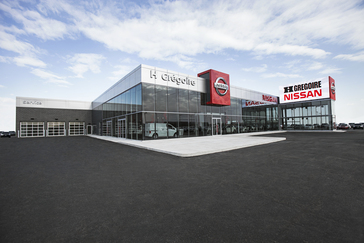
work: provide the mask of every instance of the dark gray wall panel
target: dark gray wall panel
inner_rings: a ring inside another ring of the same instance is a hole
[[[45,129],[47,129],[46,122],[56,122],[54,121],[62,122],[66,122],[66,128],[68,132],[68,122],[85,122],[85,126],[92,125],[92,110],[82,110],[60,109],[36,108],[30,108],[16,107],[16,131],[19,131],[20,122],[45,122]]]

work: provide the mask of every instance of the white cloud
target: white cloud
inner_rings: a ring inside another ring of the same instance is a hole
[[[121,61],[124,63],[135,63],[135,61],[133,61],[133,60],[129,58],[126,58]]]
[[[11,58],[10,57],[0,56],[0,62],[5,63],[10,63],[11,62]]]
[[[117,65],[113,67],[116,69],[116,70],[112,72],[113,76],[111,77],[109,77],[109,79],[114,81],[119,80],[127,74],[132,71],[132,70],[134,66],[128,65]]]
[[[0,27],[0,48],[20,54],[19,56],[15,57],[8,57],[0,56],[0,62],[8,62],[6,63],[14,62],[16,65],[21,66],[45,67],[47,65],[45,63],[37,58],[37,54],[41,52],[41,51],[37,49],[32,45],[24,41],[20,41],[12,34],[7,33],[4,28]]]
[[[15,109],[16,103],[15,99],[6,97],[0,97],[0,106],[1,114],[0,125],[0,130],[5,131],[11,131],[15,130]]]
[[[297,64],[298,66],[301,62],[301,60],[296,60],[298,59],[290,61],[283,63],[283,66],[282,64],[281,68],[288,69],[297,69]]]
[[[205,0],[197,1],[151,1],[145,4],[94,1],[90,3],[84,1],[71,3],[66,1],[43,0],[37,5],[37,9],[25,9],[5,1],[1,8],[24,26],[24,32],[38,37],[44,40],[52,40],[81,34],[92,40],[102,43],[110,49],[131,53],[136,53],[142,58],[174,62],[184,68],[192,68],[205,65],[193,57],[203,53],[218,53],[226,50],[241,51],[248,51],[261,58],[267,55],[305,56],[317,59],[326,57],[332,53],[319,47],[321,42],[349,45],[354,48],[364,48],[364,11],[359,0],[339,1],[341,0],[321,1],[310,0],[298,2],[289,0],[275,1],[258,0],[254,1],[223,0],[209,1]],[[72,67],[75,73],[80,77],[88,68],[88,64],[83,63]]]
[[[0,48],[5,49],[5,50],[15,52],[22,55],[32,53],[36,53],[38,52],[34,46],[26,42],[20,41],[13,35],[8,33],[0,26]]]
[[[256,1],[252,2],[240,1],[181,1],[151,2],[147,5],[134,5],[126,10],[114,4],[74,5],[59,1],[43,1],[43,7],[58,13],[64,12],[68,14],[74,25],[79,31],[89,38],[104,44],[110,49],[119,50],[130,53],[136,53],[143,58],[170,61],[175,61],[183,67],[191,67],[191,62],[199,60],[189,60],[185,58],[203,53],[215,53],[227,49],[242,51],[251,51],[259,55],[283,54],[290,56],[308,56],[314,58],[324,58],[331,54],[315,44],[319,41],[326,41],[349,44],[355,47],[364,46],[362,26],[362,9],[356,7],[357,0],[339,1],[323,1],[319,2],[312,0],[298,2],[288,1]],[[181,56],[186,60],[178,61]],[[348,22],[357,24],[344,25]]]
[[[57,76],[57,75],[50,73],[40,69],[34,69],[30,72],[33,74],[45,80],[46,80],[47,83],[53,83],[59,85],[57,86],[67,87],[72,84],[65,80],[65,78]]]
[[[175,63],[181,67],[187,69],[197,72],[206,68],[206,64],[205,63],[194,58],[189,57],[185,55],[179,54],[175,54],[163,60],[168,61],[170,61]]]
[[[42,14],[35,10],[29,10],[26,8],[22,8],[10,3],[10,2],[5,1],[2,3],[0,3],[0,10],[5,12],[12,16],[14,20],[20,23],[24,26],[24,30],[26,33],[35,35],[40,38],[44,40],[52,40],[62,38],[70,33],[73,28],[62,22],[51,18],[47,18],[41,15]]]
[[[364,51],[354,54],[344,54],[338,55],[333,58],[337,59],[341,59],[345,60],[356,61],[363,62],[364,60]]]
[[[262,66],[260,67],[243,68],[242,69],[242,70],[248,72],[252,72],[261,73],[266,71],[268,66],[266,64],[262,64]]]
[[[0,88],[4,88],[6,86],[0,85]]]
[[[28,66],[39,67],[43,68],[47,66],[44,62],[36,58],[28,56],[21,56],[13,58],[13,61],[17,64],[15,65],[22,66]]]
[[[341,68],[327,68],[325,69],[319,73],[323,74],[330,75],[330,74],[341,73]]]
[[[297,74],[286,74],[278,72],[277,73],[265,74],[262,75],[263,78],[277,78],[275,77],[282,78],[301,78],[303,77]]]
[[[290,45],[284,44],[284,45],[268,43],[264,43],[262,44],[258,44],[253,50],[267,55],[276,54],[282,54],[294,56],[300,55],[305,56],[310,56],[314,58],[324,58],[331,53],[327,52],[321,49],[306,47],[308,46]]]
[[[88,71],[90,71],[94,73],[99,73],[100,71],[101,60],[105,59],[102,55],[98,54],[88,53],[78,53],[80,54],[75,54],[74,56],[69,58],[68,62],[72,64],[72,66],[68,68],[73,72],[75,73],[77,78],[83,78],[83,74]]]
[[[307,70],[318,70],[323,68],[324,66],[322,63],[318,62],[314,62],[310,64],[309,64],[307,68]]]

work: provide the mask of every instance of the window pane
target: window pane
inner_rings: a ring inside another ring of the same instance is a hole
[[[220,114],[220,107],[216,106],[211,106],[211,113],[216,114]]]
[[[170,112],[178,112],[178,104],[177,93],[178,93],[176,88],[168,87],[168,107],[167,111]]]
[[[155,110],[158,111],[164,112],[167,111],[167,87],[163,86],[158,86],[158,84],[155,88],[156,101],[155,102],[156,105]]]
[[[168,114],[168,124],[172,125],[173,127],[177,129],[177,131],[178,131],[176,136],[180,136],[179,128],[178,115],[176,114]],[[183,135],[183,130],[181,132],[182,134],[180,135]],[[170,133],[171,132],[167,133],[170,134]],[[172,136],[167,136],[170,137]]]
[[[178,91],[178,98],[179,112],[188,112],[188,90],[180,89]]]
[[[122,110],[121,115],[125,115],[126,113],[126,93],[123,93],[121,96],[121,101],[122,105],[121,108]]]
[[[207,135],[211,135],[212,133],[211,134],[212,130],[211,131],[212,127],[212,123],[211,125],[212,120],[211,115],[205,115],[204,118],[203,126],[202,129],[204,130],[204,134]]]
[[[155,118],[156,123],[167,123],[167,113],[155,113],[155,114],[156,120]]]
[[[131,89],[130,92],[130,104],[131,104],[130,108],[130,112],[135,112],[136,110],[136,96],[135,91],[136,91],[135,87]]]
[[[131,92],[130,90],[126,92],[125,91],[126,97],[126,114],[130,113],[131,111]]]
[[[141,89],[141,85],[140,83],[137,87],[136,85],[136,111],[140,111],[142,110],[141,106],[142,102],[142,94]]]
[[[189,113],[198,113],[198,102],[197,104],[198,99],[197,92],[193,91],[190,90],[189,93]]]
[[[197,136],[197,132],[198,132],[196,120],[196,115],[192,114],[190,114],[189,117],[189,135],[190,137]]]
[[[142,140],[144,138],[142,137],[144,133],[142,118],[142,113],[138,113],[136,114],[137,126],[137,135],[136,139],[138,140]]]
[[[142,89],[143,87],[143,95],[142,93],[143,99],[143,110],[146,111],[154,111],[155,99],[154,85],[150,84],[143,84]]]
[[[188,125],[189,121],[189,116],[186,114],[182,114],[184,115],[179,115],[179,128],[181,129],[180,132],[180,137],[188,137],[189,123]]]
[[[153,113],[144,113],[143,119],[144,133],[144,139],[149,139],[153,138],[153,134],[155,133],[155,114]]]

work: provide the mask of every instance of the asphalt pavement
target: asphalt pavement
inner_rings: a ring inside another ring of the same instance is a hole
[[[364,131],[348,131],[348,132],[304,133],[297,132],[257,135],[274,138],[287,138],[281,141],[186,158],[122,144],[86,137],[71,137],[11,139],[0,138],[0,242],[331,242],[364,242]]]

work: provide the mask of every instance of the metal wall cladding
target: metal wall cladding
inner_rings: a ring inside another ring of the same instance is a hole
[[[92,109],[92,102],[82,101],[61,100],[55,99],[34,98],[28,97],[16,97],[16,107],[33,108],[40,108],[61,109],[69,109],[84,110],[88,110]]]

